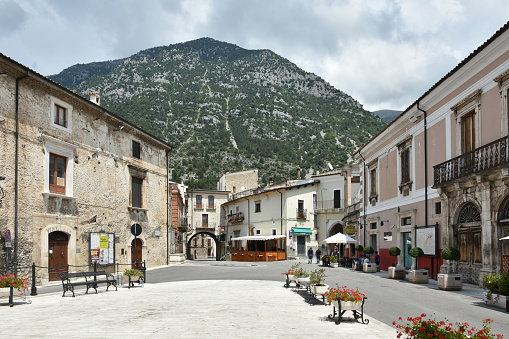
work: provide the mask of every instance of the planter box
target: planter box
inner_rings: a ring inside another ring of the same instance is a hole
[[[460,274],[438,274],[438,287],[443,290],[461,290],[463,285],[462,280],[462,275]]]
[[[313,284],[313,285],[310,286],[311,292],[312,293],[316,295],[321,295],[325,294],[328,290],[329,286],[327,285],[318,286]]]
[[[507,303],[509,299],[509,296],[506,296],[500,295],[497,300],[497,294],[493,294],[491,295],[491,299],[490,301],[487,297],[488,292],[484,292],[483,295],[483,301],[488,305],[507,310]]]
[[[429,280],[428,271],[426,270],[411,270],[408,275],[409,279],[410,282],[420,284],[427,284]]]
[[[363,271],[363,265],[356,263],[355,266],[355,271]]]
[[[298,283],[303,285],[308,286],[310,285],[310,278],[308,277],[305,277],[301,278],[297,278]]]
[[[388,270],[389,274],[389,278],[394,279],[405,279],[406,275],[404,268],[394,267],[389,267]]]
[[[367,263],[363,264],[363,272],[368,273],[375,273],[377,272],[377,268],[376,263]]]

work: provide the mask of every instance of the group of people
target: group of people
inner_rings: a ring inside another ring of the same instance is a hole
[[[316,251],[315,253],[312,248],[311,246],[308,251],[308,264],[312,264],[312,262],[314,254],[316,254],[316,263],[320,265],[321,255],[321,251],[319,247]],[[354,255],[353,254],[351,258],[352,264],[352,270],[355,270],[355,265],[357,262],[360,266],[361,265],[365,263],[369,263],[369,255],[365,253],[364,257],[360,256],[358,260],[356,260]],[[374,262],[375,262],[377,267],[377,271],[381,270],[380,269],[380,257],[377,250],[376,252],[375,250]],[[339,248],[336,246],[334,249],[333,254],[337,257],[339,257]]]

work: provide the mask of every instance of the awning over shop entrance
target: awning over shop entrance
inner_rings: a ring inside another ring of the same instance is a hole
[[[312,230],[309,228],[303,228],[293,227],[292,230],[295,236],[296,235],[310,235],[312,234]]]

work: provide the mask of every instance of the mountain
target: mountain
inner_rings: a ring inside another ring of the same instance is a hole
[[[285,177],[295,177],[299,167],[303,176],[317,170],[324,170],[329,162],[335,167],[347,164],[349,155],[386,125],[380,118],[362,108],[361,104],[345,93],[335,88],[318,76],[304,71],[286,59],[268,50],[247,50],[235,45],[207,38],[145,50],[124,59],[72,66],[49,78],[85,97],[92,91],[100,91],[102,106],[175,146],[171,155],[172,180],[179,182],[183,180],[192,187],[214,189],[218,178],[227,171],[233,172],[258,167],[262,184]]]
[[[388,123],[392,122],[392,121],[400,115],[403,111],[389,110],[377,110],[379,111],[374,111],[373,113],[378,116],[382,119]]]

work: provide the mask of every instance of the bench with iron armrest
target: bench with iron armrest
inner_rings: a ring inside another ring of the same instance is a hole
[[[94,288],[97,294],[97,288],[98,284],[107,284],[107,291],[111,285],[115,286],[116,291],[117,289],[117,285],[113,275],[104,271],[99,271],[95,272],[88,272],[66,273],[61,273],[59,274],[62,281],[63,289],[63,298],[68,290],[73,293],[73,297],[75,296],[74,291],[75,286],[86,286],[86,291],[87,295],[90,288]],[[78,280],[70,281],[72,279],[80,279]]]

